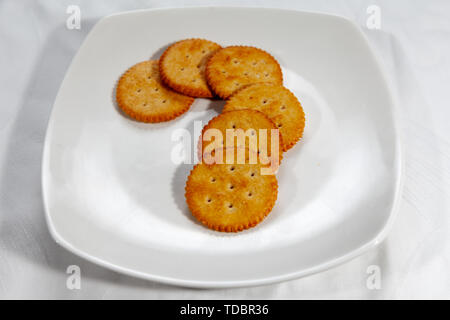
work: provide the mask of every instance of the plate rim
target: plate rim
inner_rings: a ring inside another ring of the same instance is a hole
[[[366,35],[356,23],[348,18],[338,14],[315,11],[263,7],[243,6],[207,6],[151,8],[125,11],[110,14],[101,18],[91,29],[74,55],[61,83],[52,106],[46,130],[41,165],[41,191],[46,223],[50,233],[55,242],[68,251],[93,263],[122,274],[143,279],[171,285],[195,288],[231,288],[266,285],[300,278],[321,272],[349,261],[378,246],[387,236],[392,227],[399,210],[404,180],[404,164],[403,149],[399,127],[399,105],[397,96],[392,88],[393,87],[378,52],[374,50]],[[51,128],[54,118],[55,103],[60,95],[60,90],[72,68],[74,61],[95,29],[103,22],[113,17],[144,12],[151,12],[181,10],[196,10],[199,9],[225,9],[238,10],[247,9],[265,11],[276,11],[284,13],[293,12],[339,18],[352,26],[362,38],[365,43],[370,49],[370,54],[374,60],[377,67],[385,84],[388,97],[392,105],[392,121],[394,135],[396,181],[393,199],[388,218],[383,226],[373,238],[352,251],[312,267],[294,272],[268,277],[250,280],[215,281],[191,280],[148,273],[121,266],[85,252],[75,247],[60,235],[53,223],[47,201],[48,197],[45,183],[46,167],[48,163]]]

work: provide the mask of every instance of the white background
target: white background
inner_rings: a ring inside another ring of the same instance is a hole
[[[186,5],[186,1],[87,1],[65,0],[30,1],[2,0],[0,6],[0,298],[49,298],[72,299],[84,298],[215,299],[300,299],[341,298],[345,299],[414,298],[450,298],[450,99],[450,1],[377,1],[373,0],[309,1],[191,1],[188,6],[205,5],[236,5],[274,7],[339,14],[356,22],[366,33],[373,47],[381,58],[399,100],[401,129],[405,160],[405,183],[399,215],[387,239],[377,248],[345,264],[322,273],[301,279],[268,286],[234,289],[198,290],[169,286],[124,276],[89,263],[59,247],[50,236],[45,223],[41,197],[40,172],[42,150],[47,122],[56,93],[73,56],[93,25],[103,16],[120,11],[157,7],[174,7]],[[81,290],[66,289],[67,267],[73,264],[81,267]],[[67,9],[68,5],[78,5],[81,10],[81,30],[66,29]],[[369,290],[366,285],[367,268],[372,265],[380,266],[381,273],[381,290]],[[369,16],[366,11],[371,4],[381,8],[381,30],[369,30],[365,24]]]

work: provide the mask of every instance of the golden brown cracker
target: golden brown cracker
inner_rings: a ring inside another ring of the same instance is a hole
[[[201,223],[214,230],[226,232],[238,232],[253,227],[263,220],[271,211],[277,199],[278,186],[276,177],[272,175],[264,175],[260,174],[261,164],[214,164],[210,165],[202,163],[196,165],[191,172],[186,183],[185,193],[186,201],[192,213]]]
[[[209,85],[218,96],[224,99],[228,98],[237,90],[249,84],[268,81],[277,84],[282,84],[283,79],[280,65],[270,54],[258,48],[246,46],[231,46],[219,50],[214,53],[208,61],[206,67],[206,78]]]
[[[207,155],[211,154],[215,149],[235,147],[242,148],[246,148],[257,152],[259,162],[267,165],[271,165],[275,164],[274,170],[276,171],[282,158],[283,142],[278,129],[275,125],[266,115],[259,111],[255,110],[237,110],[220,114],[209,121],[209,123],[203,128],[199,143],[200,159],[208,159]],[[275,137],[276,141],[271,137]]]
[[[194,97],[213,97],[213,94],[207,84],[205,76],[205,69],[206,63],[211,54],[221,48],[221,46],[211,41],[202,39],[188,39],[176,42],[167,48],[162,55],[159,63],[161,76],[164,83],[177,92]]]
[[[305,115],[302,107],[300,103],[293,93],[286,88],[280,85],[275,85],[271,83],[259,83],[246,86],[231,96],[224,107],[223,112],[246,109],[257,110],[262,112],[268,116],[275,124],[279,128],[283,141],[283,151],[286,151],[295,145],[300,138],[302,137],[305,125]]]
[[[125,72],[119,80],[116,92],[116,97],[118,105],[127,115],[139,121],[146,122],[160,122],[172,120],[187,111],[195,99],[178,93],[171,90],[162,84],[159,73],[158,61],[154,60],[152,61],[144,61],[133,66]]]

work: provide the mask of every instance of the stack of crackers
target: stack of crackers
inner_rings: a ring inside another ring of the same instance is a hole
[[[270,213],[276,202],[278,186],[273,163],[279,164],[283,153],[293,147],[302,137],[305,124],[305,115],[300,103],[293,93],[283,86],[283,75],[279,64],[273,56],[258,48],[247,46],[235,46],[223,47],[211,41],[202,39],[188,39],[174,43],[166,49],[159,60],[144,61],[133,66],[123,74],[118,83],[116,96],[119,107],[130,117],[143,122],[161,122],[171,120],[188,111],[195,98],[220,98],[226,100],[222,113],[212,119],[203,129],[199,144],[200,159],[206,160],[194,166],[186,182],[186,201],[193,215],[206,226],[217,231],[234,232],[245,230],[258,224]],[[231,130],[239,130],[250,134],[235,145],[235,139],[225,139]],[[215,136],[213,141],[206,136],[211,132],[220,132],[222,139]],[[239,150],[244,150],[244,157],[238,161]]]

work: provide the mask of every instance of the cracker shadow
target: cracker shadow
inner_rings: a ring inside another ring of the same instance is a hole
[[[160,48],[156,51],[150,56],[150,60],[159,60],[161,56],[168,47],[177,42],[175,41],[172,42]]]
[[[210,99],[208,103],[208,109],[212,109],[213,110],[217,113],[220,114],[222,111],[226,103],[226,101],[218,99]]]
[[[182,214],[191,222],[199,226],[204,227],[191,213],[187,205],[185,197],[185,187],[187,179],[190,173],[193,168],[193,165],[187,164],[180,164],[176,169],[171,182],[172,196],[176,205]]]

